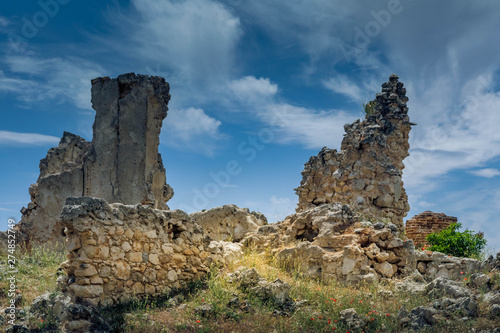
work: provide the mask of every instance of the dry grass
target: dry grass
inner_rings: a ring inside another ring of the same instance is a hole
[[[13,274],[16,277],[16,288],[22,296],[20,307],[29,306],[35,298],[47,292],[56,291],[56,282],[59,266],[65,259],[65,252],[61,246],[40,246],[33,249],[31,253],[17,251],[14,255],[16,259],[16,265],[17,273]],[[7,306],[9,301],[8,295],[9,285],[6,279],[12,275],[7,273],[11,269],[4,266],[2,272],[0,282],[0,305],[2,308]],[[7,263],[8,253],[1,253],[0,258],[2,265]]]

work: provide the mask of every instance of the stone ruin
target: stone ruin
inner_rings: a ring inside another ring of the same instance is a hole
[[[394,74],[382,85],[382,92],[377,94],[375,99],[366,105],[366,118],[344,126],[346,133],[342,142],[342,151],[323,148],[317,156],[313,156],[305,165],[300,186],[296,190],[300,200],[296,212],[277,224],[260,227],[257,232],[248,234],[242,242],[249,247],[260,249],[272,248],[278,262],[287,267],[292,267],[311,277],[348,282],[370,282],[383,279],[405,278],[419,273],[429,280],[438,277],[456,277],[462,272],[474,272],[481,264],[477,260],[455,258],[436,253],[415,251],[414,241],[403,239],[403,218],[409,210],[408,199],[401,180],[404,158],[408,156],[408,137],[412,124],[408,116],[406,89]]]
[[[377,94],[376,99],[365,105],[366,118],[344,126],[346,133],[339,151],[324,147],[317,156],[313,156],[305,165],[300,186],[296,190],[299,200],[297,213],[322,204],[337,202],[348,205],[365,218],[380,221],[393,222],[399,231],[403,232],[403,218],[409,210],[408,198],[404,189],[402,179],[403,161],[409,154],[409,133],[413,124],[409,122],[406,92],[403,83],[398,82],[398,76],[393,74],[382,86],[382,92]]]
[[[67,275],[59,280],[65,290],[76,300],[102,306],[125,302],[137,297],[166,295],[174,289],[179,289],[190,281],[200,279],[209,272],[212,265],[223,263],[222,247],[205,236],[203,228],[181,210],[158,210],[149,206],[137,205],[109,204],[102,199],[86,197],[68,198],[61,215],[61,219],[65,227],[68,258],[62,265]]]
[[[67,274],[57,280],[72,302],[102,306],[114,304],[138,297],[163,295],[205,275],[212,265],[221,265],[238,256],[242,248],[225,240],[241,240],[247,233],[267,224],[266,218],[261,214],[229,205],[188,215],[181,210],[170,210],[166,203],[173,195],[173,190],[166,182],[165,170],[158,150],[160,129],[167,113],[170,97],[168,84],[163,78],[130,73],[118,76],[115,80],[108,77],[92,79],[92,104],[96,112],[92,143],[66,131],[58,146],[49,150],[47,155],[40,163],[40,175],[36,184],[30,186],[31,203],[22,210],[23,217],[15,228],[28,244],[65,241],[68,260],[61,265]],[[64,327],[75,327],[78,323],[70,317]],[[87,328],[90,323],[81,323]]]
[[[404,159],[408,154],[408,135],[412,125],[409,121],[405,88],[394,73],[382,87],[382,92],[366,105],[366,119],[345,126],[346,132],[340,152],[324,148],[306,163],[301,184],[296,190],[299,200],[296,213],[286,217],[284,221],[269,225],[262,214],[229,205],[190,214],[177,210],[170,210],[166,204],[174,192],[166,183],[165,171],[158,151],[159,135],[170,97],[168,84],[161,78],[126,73],[116,79],[98,78],[92,81],[92,102],[96,112],[93,141],[89,142],[66,131],[58,147],[52,148],[40,164],[40,178],[29,188],[32,199],[27,208],[23,208],[23,217],[18,227],[31,242],[57,241],[65,238],[68,260],[61,265],[67,275],[57,278],[65,297],[78,306],[104,306],[144,297],[164,295],[206,275],[212,265],[228,264],[240,257],[245,248],[269,251],[283,267],[296,269],[311,277],[350,283],[369,282],[385,279],[414,278],[418,279],[455,278],[464,272],[472,273],[481,268],[500,265],[493,258],[486,264],[473,259],[455,258],[438,253],[415,251],[414,241],[402,239],[402,220],[409,210],[408,199],[401,179]],[[81,318],[68,310],[61,320],[63,331],[87,331],[103,323],[95,318]],[[427,212],[416,216],[426,221]]]
[[[40,163],[40,175],[36,183],[30,186],[31,203],[21,211],[23,215],[19,226],[20,232],[26,235],[30,242],[42,242],[63,240],[63,227],[59,217],[67,197],[95,196],[103,199],[110,203],[137,204],[149,205],[157,209],[168,209],[166,203],[173,195],[173,190],[167,183],[161,156],[158,152],[159,136],[163,120],[167,114],[167,107],[170,96],[168,83],[162,78],[131,74],[124,74],[115,79],[107,77],[92,80],[92,104],[96,111],[92,142],[88,142],[79,136],[65,132],[58,146],[49,150],[47,155]]]
[[[429,245],[426,239],[426,236],[432,233],[438,232],[445,229],[453,223],[457,223],[457,217],[448,216],[443,213],[434,213],[430,211],[426,211],[419,214],[406,221],[405,232],[406,237],[413,240],[414,244],[420,247],[424,246]]]

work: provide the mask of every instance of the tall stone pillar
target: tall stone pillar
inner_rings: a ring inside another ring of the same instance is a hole
[[[92,106],[97,111],[93,129],[92,149],[84,163],[84,196],[89,196],[102,198],[111,203],[116,203],[134,204],[139,203],[152,205],[155,209],[167,209],[166,202],[173,196],[173,191],[166,183],[165,169],[158,151],[159,137],[163,119],[167,116],[167,107],[170,97],[168,83],[161,77],[128,74],[124,74],[113,80],[108,77],[92,79]]]

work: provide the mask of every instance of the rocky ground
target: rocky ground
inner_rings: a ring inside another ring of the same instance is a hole
[[[464,274],[457,279],[436,278],[428,282],[417,272],[403,279],[384,280],[367,283],[346,284],[335,281],[326,283],[294,269],[284,268],[270,251],[256,252],[233,249],[233,259],[225,268],[214,270],[206,280],[196,282],[167,296],[133,302],[110,308],[96,308],[90,305],[75,304],[55,286],[32,301],[23,295],[36,286],[22,286],[23,292],[19,293],[16,326],[8,325],[8,309],[2,310],[0,321],[7,332],[59,332],[59,322],[70,320],[71,325],[65,327],[68,332],[316,332],[452,332],[500,332],[500,258],[489,258],[490,271]],[[0,300],[5,308],[7,298],[5,293]],[[53,274],[57,274],[57,265],[53,265]],[[25,274],[36,274],[32,271]]]

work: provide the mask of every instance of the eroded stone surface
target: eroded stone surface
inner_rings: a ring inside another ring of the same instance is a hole
[[[75,198],[69,197],[61,214],[61,220],[66,229],[66,241],[68,245],[81,244],[69,252],[67,261],[62,264],[67,275],[62,286],[72,297],[82,299],[92,304],[102,306],[125,301],[136,297],[155,296],[161,295],[185,285],[187,282],[202,278],[209,271],[212,264],[224,263],[223,246],[217,242],[212,241],[203,233],[203,229],[184,212],[179,210],[157,210],[150,206],[138,205],[109,204],[103,199],[84,197]]]
[[[163,166],[161,157],[158,152],[159,136],[163,119],[167,116],[168,104],[170,97],[168,83],[161,77],[130,74],[124,74],[113,80],[108,77],[92,79],[92,104],[97,113],[93,127],[94,132],[92,149],[84,164],[85,175],[84,190],[84,195],[99,197],[111,203],[115,203],[152,205],[155,209],[167,209],[166,202],[174,195],[171,189],[166,183],[165,170]]]
[[[59,219],[59,215],[67,197],[72,196],[83,196],[83,163],[85,156],[91,149],[91,143],[78,136],[65,131],[58,146],[49,150],[46,157],[40,161],[40,175],[36,183],[31,185],[29,189],[31,200],[27,208],[22,209],[22,219],[19,225],[20,231],[28,236],[32,241],[45,242],[49,240],[63,240],[62,231],[62,225]]]
[[[408,140],[411,127],[408,115],[406,90],[394,73],[382,87],[382,92],[376,95],[376,99],[368,103],[366,107],[367,114],[364,120],[345,125],[345,134],[340,151],[324,147],[319,154],[310,158],[302,173],[303,178],[296,192],[299,197],[297,212],[323,204],[336,202],[347,204],[355,211],[370,219],[392,221],[402,232],[403,228],[403,218],[410,209],[407,196],[401,179],[404,166],[403,161],[408,155],[409,144]]]
[[[243,239],[247,233],[256,231],[261,226],[267,225],[267,220],[263,214],[256,212],[250,212],[248,208],[240,208],[235,205],[225,205],[223,206],[190,214],[190,217],[196,222],[203,227],[207,235],[216,241],[233,241],[237,242]]]
[[[47,155],[40,163],[40,175],[36,183],[30,187],[31,202],[22,210],[23,216],[18,228],[33,241],[39,242],[54,241],[63,241],[62,224],[58,218],[67,197],[95,196],[102,198],[111,203],[138,204],[150,205],[157,209],[168,209],[166,203],[173,195],[173,190],[166,183],[165,170],[158,150],[160,130],[168,109],[167,105],[170,98],[168,83],[161,77],[138,75],[132,74],[119,75],[115,80],[108,77],[92,79],[92,101],[96,114],[93,129],[94,133],[92,142],[88,142],[79,136],[65,132],[58,146],[49,150]]]

